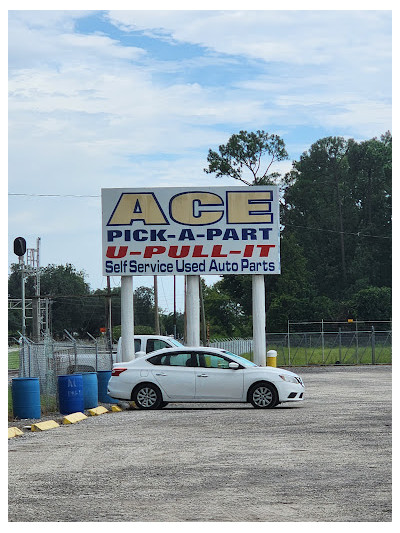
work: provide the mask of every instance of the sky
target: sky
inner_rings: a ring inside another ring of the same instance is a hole
[[[290,170],[293,162],[317,140],[327,136],[342,136],[360,141],[379,136],[391,128],[392,13],[381,3],[383,10],[233,10],[90,10],[8,9],[8,67],[9,71],[8,124],[8,264],[18,262],[13,250],[13,240],[20,235],[26,238],[28,248],[34,248],[40,236],[40,265],[70,263],[86,273],[86,280],[93,289],[107,287],[101,266],[101,188],[123,187],[208,186],[240,185],[227,178],[218,178],[205,172],[208,151],[226,143],[233,132],[262,130],[279,135],[285,142],[290,160],[276,164],[271,170],[284,173]],[[159,277],[159,306],[166,312],[173,312],[173,277]],[[183,278],[179,276],[177,308],[183,310]],[[134,277],[134,287],[152,284],[152,277]],[[112,277],[111,287],[120,285],[120,277]]]

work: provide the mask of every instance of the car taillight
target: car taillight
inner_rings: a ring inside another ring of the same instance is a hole
[[[127,370],[127,368],[114,368],[112,371],[111,375],[114,376],[118,376],[123,372]]]

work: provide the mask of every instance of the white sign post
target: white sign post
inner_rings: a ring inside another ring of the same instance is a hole
[[[121,277],[121,348],[123,357],[122,361],[128,361],[134,359],[135,350],[134,349],[134,319],[133,296],[133,280],[132,276]]]
[[[189,346],[200,346],[200,307],[199,284],[199,276],[189,275],[186,276],[187,282],[186,300],[187,326],[187,342]]]
[[[252,303],[253,325],[253,361],[260,366],[266,366],[266,333],[265,328],[266,324],[265,315],[265,290],[264,275],[260,274],[256,274],[252,276]]]
[[[214,187],[208,190],[201,188],[102,189],[103,272],[105,276],[117,275],[122,278],[134,276],[185,275],[188,279],[188,337],[195,345],[199,345],[198,302],[198,275],[220,275],[251,274],[257,286],[254,293],[258,303],[253,312],[256,340],[256,346],[264,345],[264,350],[254,355],[261,364],[265,364],[265,307],[259,298],[261,291],[264,299],[263,276],[269,274],[280,274],[279,189],[275,186],[255,186],[251,187]],[[128,312],[124,305],[121,310],[123,317]],[[133,313],[131,320],[133,332]]]

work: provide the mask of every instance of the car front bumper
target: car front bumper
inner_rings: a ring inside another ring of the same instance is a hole
[[[279,396],[279,400],[281,403],[285,402],[289,402],[302,401],[304,398],[305,386],[298,383],[284,382],[279,383],[278,392]]]

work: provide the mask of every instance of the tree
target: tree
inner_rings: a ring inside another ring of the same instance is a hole
[[[352,303],[356,318],[362,320],[379,320],[383,321],[387,320],[391,320],[391,289],[388,287],[369,287],[359,291],[353,296]]]
[[[232,135],[226,145],[219,145],[219,153],[210,149],[208,155],[207,160],[209,164],[208,168],[203,169],[207,173],[216,173],[216,177],[228,176],[240,181],[248,185],[261,185],[270,183],[280,175],[276,173],[267,174],[273,163],[282,160],[288,159],[284,141],[278,135],[270,134],[260,129],[255,133],[241,130],[238,134]],[[263,168],[265,154],[270,157]],[[250,173],[250,180],[245,176],[245,172]]]
[[[334,281],[335,286],[343,288],[346,283],[347,275],[345,238],[344,231],[344,218],[349,222],[350,215],[348,211],[355,206],[350,204],[349,199],[353,196],[351,191],[352,185],[348,179],[347,142],[341,137],[328,137],[315,142],[307,153],[303,153],[299,161],[293,163],[293,170],[285,176],[286,186],[282,224],[289,226],[289,230],[296,235],[298,241],[304,243],[303,247],[311,254],[312,264],[316,266],[318,271],[318,265],[321,261],[321,254],[317,251],[324,248],[326,257],[323,263],[329,262],[329,275],[327,279]],[[316,279],[322,279],[318,272]]]
[[[174,312],[166,314],[160,314],[160,326],[162,332],[168,335],[174,335]],[[176,335],[178,339],[183,339],[184,335],[184,320],[185,318],[183,313],[176,312]]]
[[[154,292],[153,288],[143,286],[139,286],[134,292],[134,316],[135,326],[150,326],[154,329]]]
[[[235,337],[251,335],[251,326],[249,330],[249,316],[244,313],[242,305],[239,303],[237,298],[232,299],[229,293],[224,290],[223,281],[218,281],[212,286],[204,285],[203,289],[204,299],[204,304],[206,320],[209,325],[210,333],[210,337],[213,338],[217,336],[222,337]],[[240,276],[234,276],[236,279]]]
[[[354,231],[363,236],[358,238],[355,244],[354,262],[351,268],[354,280],[363,280],[363,285],[391,286],[391,213],[392,209],[391,196],[392,152],[392,138],[389,131],[379,139],[373,139],[359,143],[352,143],[348,154],[349,170],[356,184],[355,199],[357,210],[357,225]]]
[[[87,331],[86,327],[90,321],[90,317],[95,315],[92,305],[93,301],[89,305],[86,299],[90,294],[90,289],[84,278],[84,272],[78,271],[70,264],[64,265],[49,265],[41,269],[40,276],[42,297],[49,297],[52,301],[52,330],[54,335],[62,338],[64,329],[81,333]],[[12,265],[11,269],[12,271],[9,277],[9,296],[12,298],[21,298],[21,273],[17,265]],[[32,276],[28,276],[26,286],[26,298],[31,298],[35,294]],[[32,326],[29,320],[27,323],[27,334],[30,335]]]
[[[302,247],[298,244],[294,235],[284,231],[281,236],[281,255],[282,271],[280,275],[275,276],[271,275],[265,276],[266,298],[266,319],[268,331],[282,331],[286,329],[287,323],[286,314],[292,321],[295,315],[288,312],[294,309],[293,305],[294,301],[297,307],[305,316],[310,308],[316,294],[311,282],[311,276]],[[218,284],[219,291],[233,304],[239,308],[243,318],[241,323],[244,328],[251,321],[252,311],[252,287],[251,276],[245,275],[237,275],[233,276],[224,276]],[[285,308],[285,315],[275,310],[282,309],[282,301],[290,303]],[[215,316],[221,316],[219,311]]]
[[[360,144],[351,139],[347,141],[339,137],[329,137],[318,141],[293,164],[293,170],[285,176],[286,187],[281,219],[286,231],[294,234],[302,247],[318,293],[337,300],[344,296],[363,279],[363,285],[390,283],[391,187],[391,148],[390,135],[386,134],[380,141],[373,139]]]

